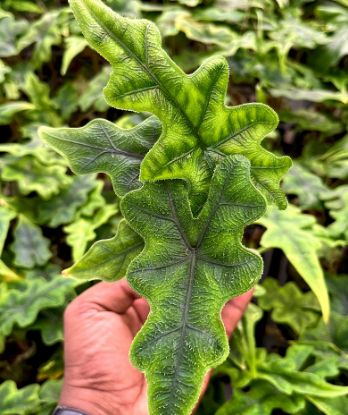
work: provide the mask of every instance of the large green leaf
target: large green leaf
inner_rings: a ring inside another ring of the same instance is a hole
[[[109,281],[114,281],[124,277],[126,273],[129,263],[140,253],[143,248],[144,244],[141,238],[129,227],[125,221],[121,221],[118,230],[117,235],[111,239],[105,240],[101,240],[95,243],[80,260],[63,273],[74,278],[89,280],[99,279]]]
[[[140,163],[161,133],[161,124],[152,116],[138,126],[128,130],[121,129],[109,121],[98,119],[92,121],[84,127],[76,129],[63,128],[55,129],[45,127],[40,130],[41,137],[68,159],[73,171],[78,174],[83,174],[95,172],[106,172],[111,178],[115,192],[119,197],[140,186],[139,179]]]
[[[264,225],[267,229],[261,240],[261,245],[266,248],[277,248],[282,249],[288,259],[308,285],[316,296],[320,304],[322,311],[324,320],[327,322],[329,318],[330,309],[328,292],[322,268],[319,261],[318,252],[322,245],[321,240],[314,236],[310,228],[317,223],[313,216],[303,214],[294,206],[290,205],[287,210],[283,212],[271,209],[266,216],[259,220],[260,224]]]
[[[8,57],[16,55],[18,52],[17,41],[19,36],[26,30],[28,26],[28,22],[25,20],[20,20],[16,21],[10,13],[9,15],[4,17],[0,18],[0,57]]]
[[[1,415],[28,415],[32,414],[35,409],[38,409],[40,401],[39,400],[39,392],[40,388],[39,385],[30,385],[25,387],[21,389],[17,389],[17,386],[15,382],[9,379],[0,385],[0,411]]]
[[[257,186],[268,198],[282,208],[286,207],[286,199],[279,187],[279,181],[291,165],[290,159],[286,157],[278,157],[265,150],[261,145],[263,138],[277,126],[278,118],[272,109],[262,104],[250,104],[231,108],[226,106],[225,102],[229,73],[227,62],[224,58],[216,58],[208,60],[194,74],[186,75],[169,57],[162,48],[159,31],[153,23],[145,20],[133,20],[122,17],[111,10],[99,0],[71,0],[70,3],[84,35],[92,47],[111,63],[113,71],[105,93],[108,102],[118,108],[136,111],[147,111],[156,115],[162,123],[163,128],[161,137],[145,158],[141,170],[141,179],[149,181],[179,178],[188,180],[190,184],[190,195],[195,211],[198,211],[205,198],[214,166],[216,161],[229,154],[241,154],[250,159],[252,168],[252,176]]]
[[[143,328],[135,338],[131,352],[132,363],[146,373],[149,390],[149,405],[151,414],[190,414],[198,398],[201,385],[206,372],[223,361],[228,355],[228,343],[220,315],[223,304],[229,299],[250,289],[260,277],[262,266],[261,258],[252,251],[245,249],[241,243],[244,228],[265,212],[265,200],[250,181],[250,162],[242,156],[229,156],[219,165],[214,174],[208,198],[198,217],[194,218],[190,208],[188,192],[182,182],[169,181],[156,184],[146,184],[142,189],[127,193],[121,204],[122,210],[128,222],[145,240],[145,249],[129,266],[127,276],[129,282],[135,290],[148,299],[151,306],[151,313]]]

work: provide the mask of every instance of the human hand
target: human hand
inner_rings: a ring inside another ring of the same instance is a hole
[[[60,400],[60,405],[70,407],[85,412],[89,415],[148,415],[146,387],[146,382],[143,374],[132,366],[129,360],[129,349],[134,337],[144,323],[149,312],[149,307],[145,299],[139,297],[129,286],[125,279],[112,283],[102,282],[85,291],[70,304],[65,312],[64,321],[65,342],[64,346],[65,362],[65,374],[63,387]],[[252,296],[252,291],[233,299],[226,304],[222,312],[222,316],[228,336],[230,336],[243,314]],[[202,392],[206,389],[210,375],[207,375]]]

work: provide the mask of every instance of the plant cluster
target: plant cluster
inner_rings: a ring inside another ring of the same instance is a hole
[[[162,49],[155,26],[119,18],[116,27],[107,11],[100,20],[115,31],[126,46],[132,36],[133,59],[96,24],[97,2],[75,0],[72,5],[90,44],[110,62],[111,67],[88,46],[70,10],[58,1],[4,0],[0,12],[0,120],[2,135],[0,214],[1,283],[0,304],[1,369],[0,406],[1,414],[49,414],[56,402],[62,377],[61,316],[66,303],[88,286],[91,277],[113,280],[124,275],[130,262],[129,281],[149,298],[162,292],[150,321],[133,346],[133,361],[153,378],[153,392],[165,396],[165,387],[158,391],[157,371],[168,372],[171,360],[164,362],[154,356],[151,341],[157,342],[160,356],[185,338],[179,320],[161,314],[163,305],[170,308],[174,317],[183,309],[195,324],[187,328],[187,349],[203,350],[204,361],[187,362],[187,352],[180,357],[197,391],[203,371],[226,358],[227,345],[218,317],[219,306],[230,296],[247,289],[256,280],[261,269],[259,257],[239,245],[245,226],[258,219],[244,234],[243,245],[261,251],[265,261],[264,279],[257,289],[255,300],[233,338],[229,358],[215,370],[213,379],[198,414],[343,414],[347,404],[346,389],[348,368],[347,271],[344,261],[348,237],[347,74],[346,67],[348,6],[344,0],[332,2],[281,1],[187,0],[163,2],[109,0],[104,2],[121,15],[151,19],[159,26],[166,50],[186,72],[193,72],[207,58],[195,74],[187,77]],[[171,407],[183,411],[194,402],[196,392],[188,391],[178,377],[176,396],[172,396]],[[177,303],[168,304],[169,280],[185,295],[190,284],[196,304],[190,310],[182,307],[188,298],[177,298]],[[277,185],[290,164],[281,154],[291,155],[296,161],[281,186],[292,203],[285,211],[285,198]],[[226,267],[233,265],[242,285],[228,285]],[[277,120],[270,108],[261,104],[241,105],[255,100],[270,104],[280,115],[280,125],[274,134]],[[157,117],[139,114],[125,115],[108,104],[121,109],[150,112]],[[68,158],[68,162],[42,143],[42,136]],[[220,287],[207,280],[207,275],[220,275]],[[170,332],[164,341],[153,337],[159,332]],[[77,278],[62,278],[59,271],[71,267],[65,272]],[[218,55],[226,56],[231,74],[229,86],[227,65]],[[195,316],[197,312],[207,315],[205,325]],[[154,70],[155,78],[144,71],[147,64]],[[264,216],[265,202],[275,205]],[[187,277],[195,267],[195,284]],[[161,278],[153,268],[164,265]],[[112,76],[106,90],[107,104],[101,92]],[[110,175],[112,187],[100,172]],[[148,243],[155,227],[158,236]],[[84,176],[72,176],[68,167]],[[122,200],[121,206],[114,196],[112,188]],[[233,385],[232,400],[226,386]],[[156,365],[148,368],[149,355]],[[260,142],[271,132],[271,139]]]

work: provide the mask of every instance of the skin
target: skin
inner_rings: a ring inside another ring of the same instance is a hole
[[[101,282],[86,291],[78,297],[67,307],[64,318],[65,343],[64,347],[65,361],[65,376],[59,405],[77,409],[89,415],[149,415],[147,407],[146,382],[143,374],[133,367],[129,361],[128,355],[133,338],[143,325],[149,312],[149,307],[145,299],[139,297],[129,286],[125,279],[112,283]],[[235,298],[226,304],[222,312],[222,316],[228,336],[230,336],[244,313],[252,297],[252,291]],[[202,389],[202,396],[209,382],[210,374],[208,374]]]

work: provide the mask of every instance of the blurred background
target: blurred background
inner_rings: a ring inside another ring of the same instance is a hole
[[[210,387],[198,411],[198,415],[269,415],[286,414],[309,415],[347,415],[348,398],[339,394],[337,385],[348,385],[348,39],[348,0],[325,1],[301,0],[103,0],[116,11],[129,17],[144,17],[158,23],[167,52],[187,72],[193,72],[209,55],[222,54],[227,58],[231,71],[227,104],[234,105],[257,101],[269,104],[280,116],[279,128],[262,143],[273,152],[291,156],[295,163],[282,184],[291,205],[286,211],[271,210],[258,224],[247,228],[244,244],[261,251],[265,262],[265,270],[253,302],[233,338],[231,356],[214,374]],[[57,402],[63,374],[62,351],[62,314],[67,303],[89,286],[86,282],[61,277],[60,272],[82,257],[95,240],[112,237],[121,218],[117,200],[108,179],[102,175],[73,176],[66,161],[40,141],[37,131],[40,125],[80,127],[98,116],[113,121],[123,128],[133,127],[147,115],[128,114],[109,107],[101,93],[111,73],[108,64],[87,45],[65,0],[0,0],[0,354],[0,415],[49,415]],[[326,324],[322,313],[331,317]]]

